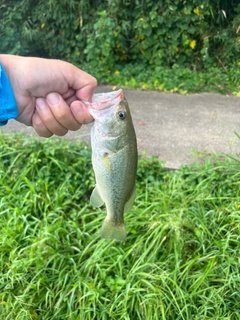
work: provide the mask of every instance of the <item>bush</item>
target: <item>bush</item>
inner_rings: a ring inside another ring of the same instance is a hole
[[[170,67],[177,65],[195,70],[219,66],[225,68],[238,62],[240,55],[239,19],[240,5],[237,0],[230,1],[224,0],[193,0],[189,1],[177,0],[154,1],[148,0],[141,2],[137,0],[132,1],[114,0],[108,2],[101,0],[96,1],[86,0],[79,1],[75,0],[46,1],[26,0],[11,1],[3,0],[0,9],[0,20],[1,52],[65,59],[80,65],[86,64],[93,70],[97,68],[103,73],[111,72],[118,67],[128,64],[135,65],[142,64],[143,68]]]

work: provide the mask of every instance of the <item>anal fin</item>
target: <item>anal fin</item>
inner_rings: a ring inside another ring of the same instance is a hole
[[[126,203],[124,207],[124,212],[126,212],[130,211],[134,203],[136,195],[136,188],[135,185],[131,195],[129,199]]]

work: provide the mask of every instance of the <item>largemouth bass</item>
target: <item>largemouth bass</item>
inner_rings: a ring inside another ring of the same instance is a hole
[[[135,184],[137,165],[137,148],[136,137],[128,103],[124,97],[121,88],[120,90],[101,94],[93,94],[92,103],[84,102],[87,106],[90,113],[95,120],[94,124],[91,131],[92,159],[93,168],[95,173],[96,183],[95,187],[90,198],[91,204],[97,207],[102,206],[105,202],[107,215],[102,225],[100,232],[101,237],[107,239],[114,239],[118,241],[124,241],[126,237],[126,231],[124,223],[124,213],[130,210],[134,202],[135,196]]]

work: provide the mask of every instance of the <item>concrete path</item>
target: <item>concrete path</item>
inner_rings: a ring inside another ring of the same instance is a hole
[[[185,96],[178,94],[163,93],[151,91],[124,90],[124,93],[129,103],[137,136],[139,152],[141,153],[145,152],[149,156],[154,155],[158,156],[160,161],[166,161],[165,166],[169,168],[176,168],[199,161],[192,150],[196,150],[205,154],[213,153],[240,154],[240,142],[235,133],[236,131],[240,136],[240,98],[233,96],[225,96],[218,94],[196,94]],[[33,129],[25,126],[13,120],[1,130],[5,133],[20,131],[24,132],[28,135],[36,135]],[[64,137],[68,139],[77,139],[90,142],[90,131],[92,124],[83,126],[78,132],[70,132]],[[114,89],[108,86],[99,86],[96,92],[106,92]]]

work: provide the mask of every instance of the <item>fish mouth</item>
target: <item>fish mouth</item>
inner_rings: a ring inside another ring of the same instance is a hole
[[[104,110],[116,105],[120,103],[124,98],[122,89],[118,89],[120,90],[104,93],[98,93],[94,94],[92,98],[92,102],[90,102],[82,100],[83,103],[89,108],[95,110]]]

